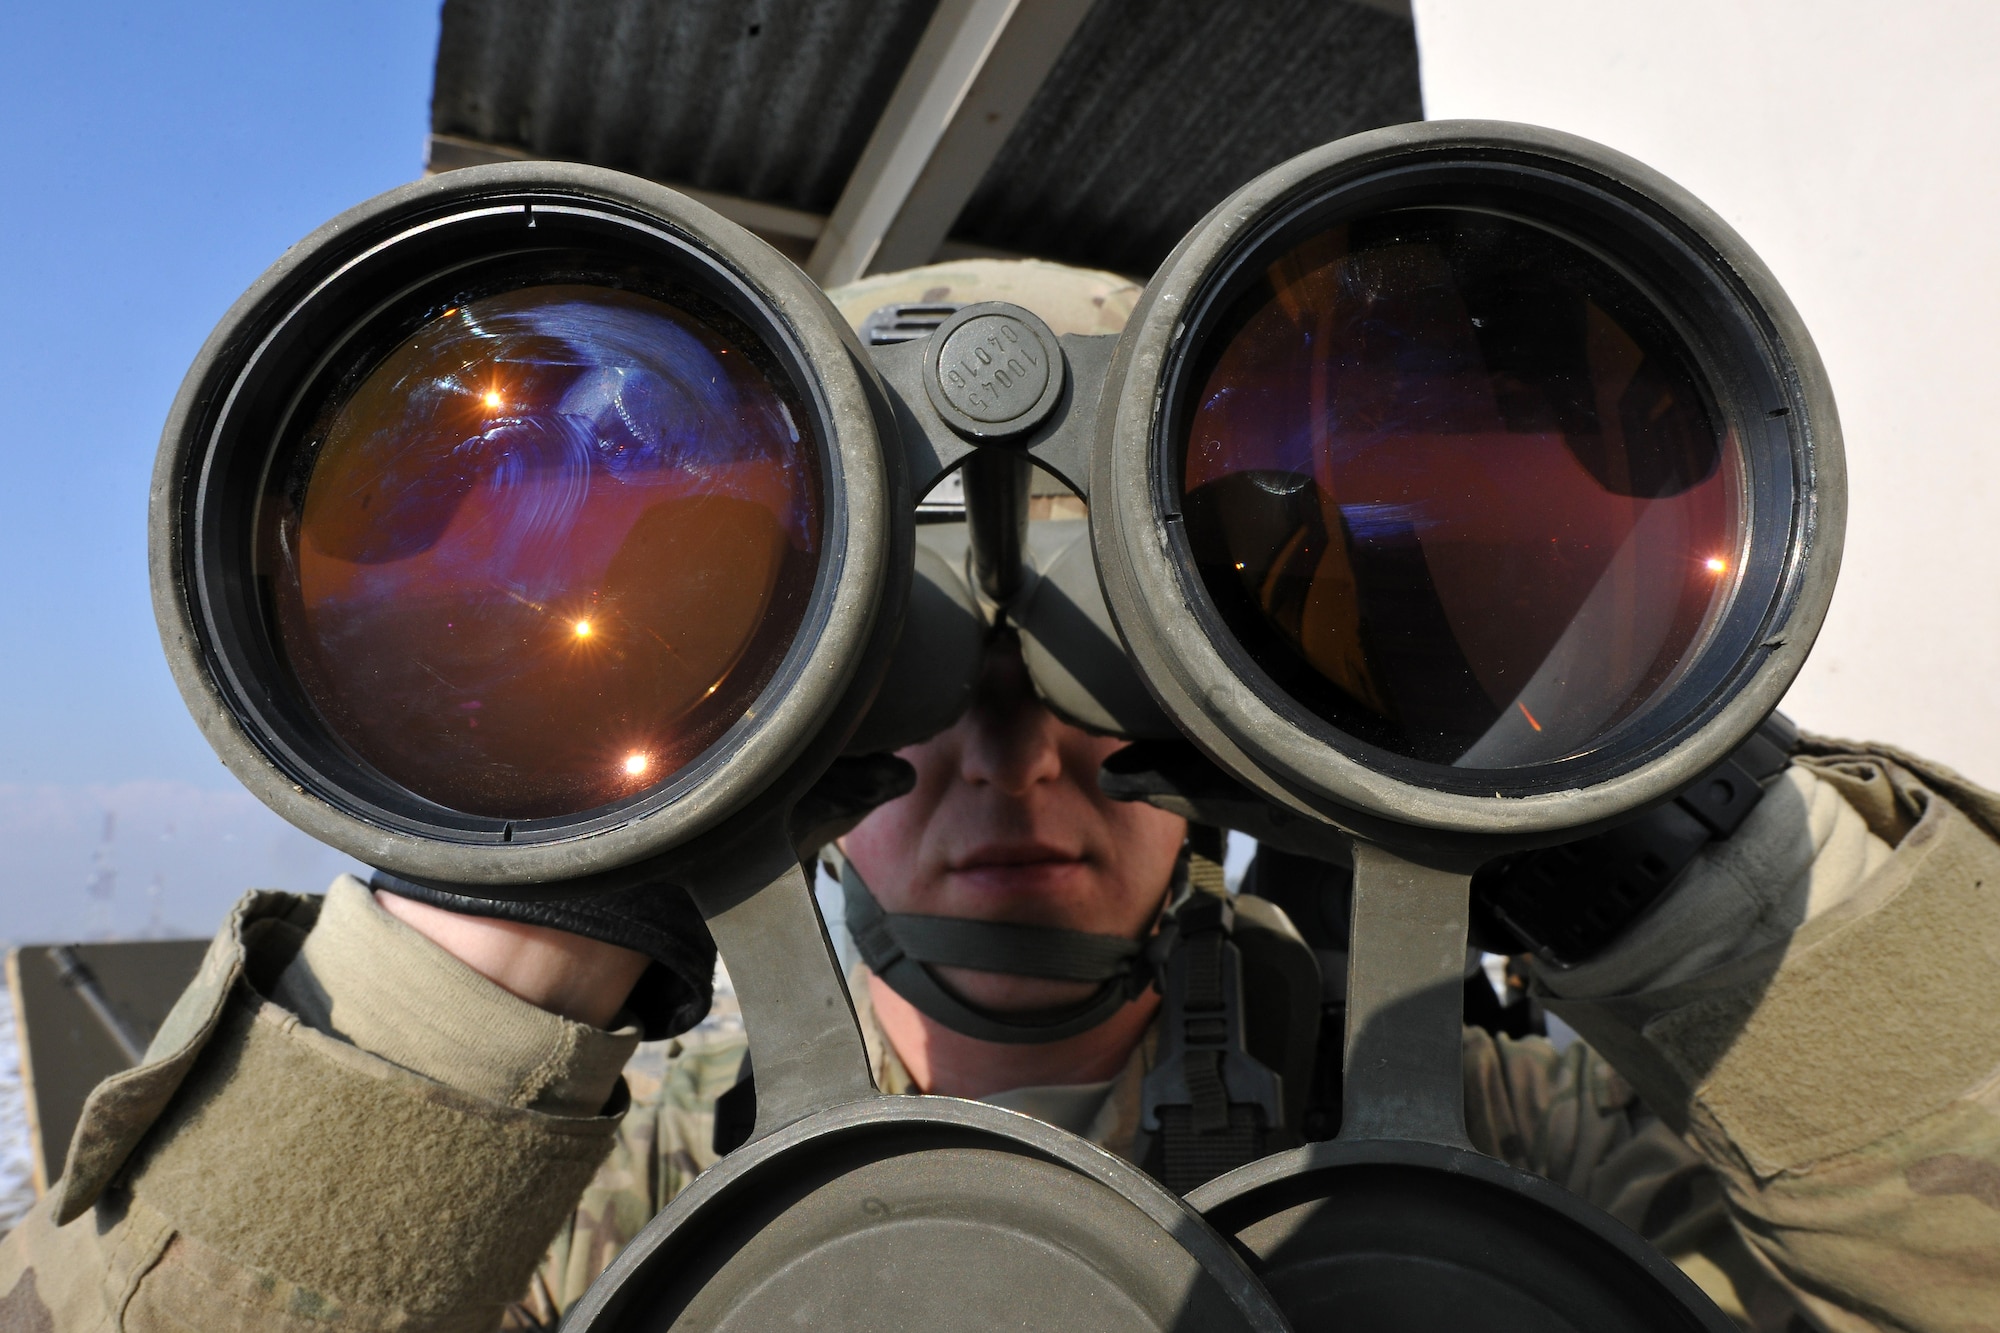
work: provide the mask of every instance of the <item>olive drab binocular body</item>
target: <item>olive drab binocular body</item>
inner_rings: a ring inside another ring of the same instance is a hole
[[[1837,421],[1823,369],[1780,286],[1726,224],[1656,172],[1590,143],[1525,126],[1442,121],[1357,135],[1280,165],[1220,204],[1155,273],[1120,337],[1057,337],[1030,310],[994,303],[957,309],[927,338],[867,348],[799,269],[736,226],[665,188],[594,168],[535,163],[454,171],[367,202],[294,247],[223,319],[174,404],[153,486],[152,582],[170,664],[197,720],[233,773],[294,825],[386,872],[473,896],[532,899],[658,882],[692,893],[736,979],[758,1072],[758,1132],[659,1216],[571,1317],[581,1328],[903,1327],[944,1316],[972,1327],[1302,1328],[1479,1313],[1466,1328],[1724,1328],[1721,1316],[1644,1243],[1553,1187],[1469,1150],[1457,1093],[1458,997],[1469,871],[1494,855],[1594,832],[1667,800],[1730,755],[1774,708],[1818,633],[1837,569],[1845,503]],[[1181,1198],[1076,1138],[1024,1118],[952,1099],[879,1097],[799,863],[798,803],[838,756],[906,745],[950,722],[990,624],[1012,622],[1038,689],[1063,716],[1115,735],[1189,738],[1235,787],[1234,806],[1356,867],[1342,1138],[1264,1159]],[[1088,501],[1088,531],[1022,565],[1030,462]],[[916,536],[916,498],[962,469],[968,520],[957,547]]]

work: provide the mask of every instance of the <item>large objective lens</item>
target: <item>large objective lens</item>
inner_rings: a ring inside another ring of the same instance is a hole
[[[817,570],[821,502],[817,451],[806,415],[793,407],[747,341],[667,301],[601,286],[536,285],[474,300],[436,315],[386,353],[329,407],[259,518],[258,563],[281,654],[310,704],[353,755],[416,795],[458,811],[510,820],[569,815],[639,795],[667,781],[735,722],[773,676],[803,618]]]
[[[1665,695],[1699,654],[1732,594],[1747,541],[1741,448],[1715,410],[1689,348],[1650,298],[1603,259],[1549,230],[1491,212],[1412,207],[1321,230],[1262,263],[1198,348],[1179,417],[1183,518],[1200,577],[1233,637],[1286,694],[1341,732],[1405,758],[1472,769],[1516,769],[1584,754]]]

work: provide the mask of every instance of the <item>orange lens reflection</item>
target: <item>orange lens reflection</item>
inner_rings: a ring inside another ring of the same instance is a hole
[[[1410,208],[1322,231],[1280,255],[1228,310],[1197,361],[1183,454],[1183,511],[1193,555],[1212,600],[1243,647],[1295,700],[1349,735],[1407,758],[1480,769],[1520,768],[1581,754],[1665,692],[1697,654],[1730,595],[1745,535],[1740,451],[1712,417],[1690,356],[1649,298],[1601,260],[1548,231],[1489,213]]]
[[[281,647],[304,692],[335,735],[376,770],[420,796],[458,811],[512,820],[569,815],[633,796],[667,781],[735,722],[772,677],[802,621],[817,569],[821,502],[815,442],[748,350],[693,314],[652,298],[598,287],[547,284],[468,302],[405,338],[324,419],[303,496],[276,504],[261,547]]]

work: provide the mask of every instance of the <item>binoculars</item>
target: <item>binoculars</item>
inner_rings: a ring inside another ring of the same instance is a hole
[[[1155,273],[1121,336],[1057,336],[1028,309],[993,302],[956,309],[926,337],[867,347],[798,268],[735,225],[670,190],[598,168],[542,163],[464,169],[393,191],[336,219],[288,252],[223,318],[173,405],[153,484],[151,577],[170,666],[202,730],[247,787],[300,829],[390,874],[472,897],[528,900],[661,883],[693,895],[737,984],[757,1068],[758,1131],[656,1219],[571,1316],[575,1328],[910,1327],[948,1311],[962,1327],[1274,1328],[1455,1319],[1467,1328],[1726,1329],[1728,1323],[1657,1253],[1557,1188],[1471,1151],[1458,1098],[1458,1001],[1471,870],[1495,857],[1600,831],[1674,798],[1751,736],[1794,678],[1824,618],[1838,564],[1845,500],[1838,425],[1824,369],[1780,285],[1721,219],[1661,175],[1595,144],[1521,125],[1442,121],[1359,134],[1281,164],[1218,205]],[[921,740],[960,709],[989,623],[1014,623],[1035,685],[1062,716],[1113,735],[1190,740],[1219,772],[1212,790],[1178,793],[1189,812],[1351,861],[1355,874],[1342,1137],[1265,1159],[1181,1197],[1061,1130],[971,1102],[879,1095],[801,865],[806,797],[836,760]],[[1088,531],[1024,564],[1031,464],[1088,502]],[[916,499],[962,469],[967,526],[952,542],[918,537]]]

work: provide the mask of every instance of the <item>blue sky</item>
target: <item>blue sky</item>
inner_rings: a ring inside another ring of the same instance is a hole
[[[162,422],[183,373],[209,329],[242,290],[290,244],[339,211],[421,173],[438,19],[438,0],[288,0],[255,4],[68,3],[0,5],[0,437],[0,608],[0,828],[8,831],[8,864],[0,872],[0,939],[137,929],[165,903],[170,923],[206,934],[244,877],[317,876],[326,867],[235,787],[187,717],[160,653],[146,586],[146,488]],[[201,829],[214,846],[208,863],[191,846],[167,858],[140,837],[184,843]],[[123,877],[116,892],[103,889],[107,857]],[[101,816],[129,805],[123,828]]]

